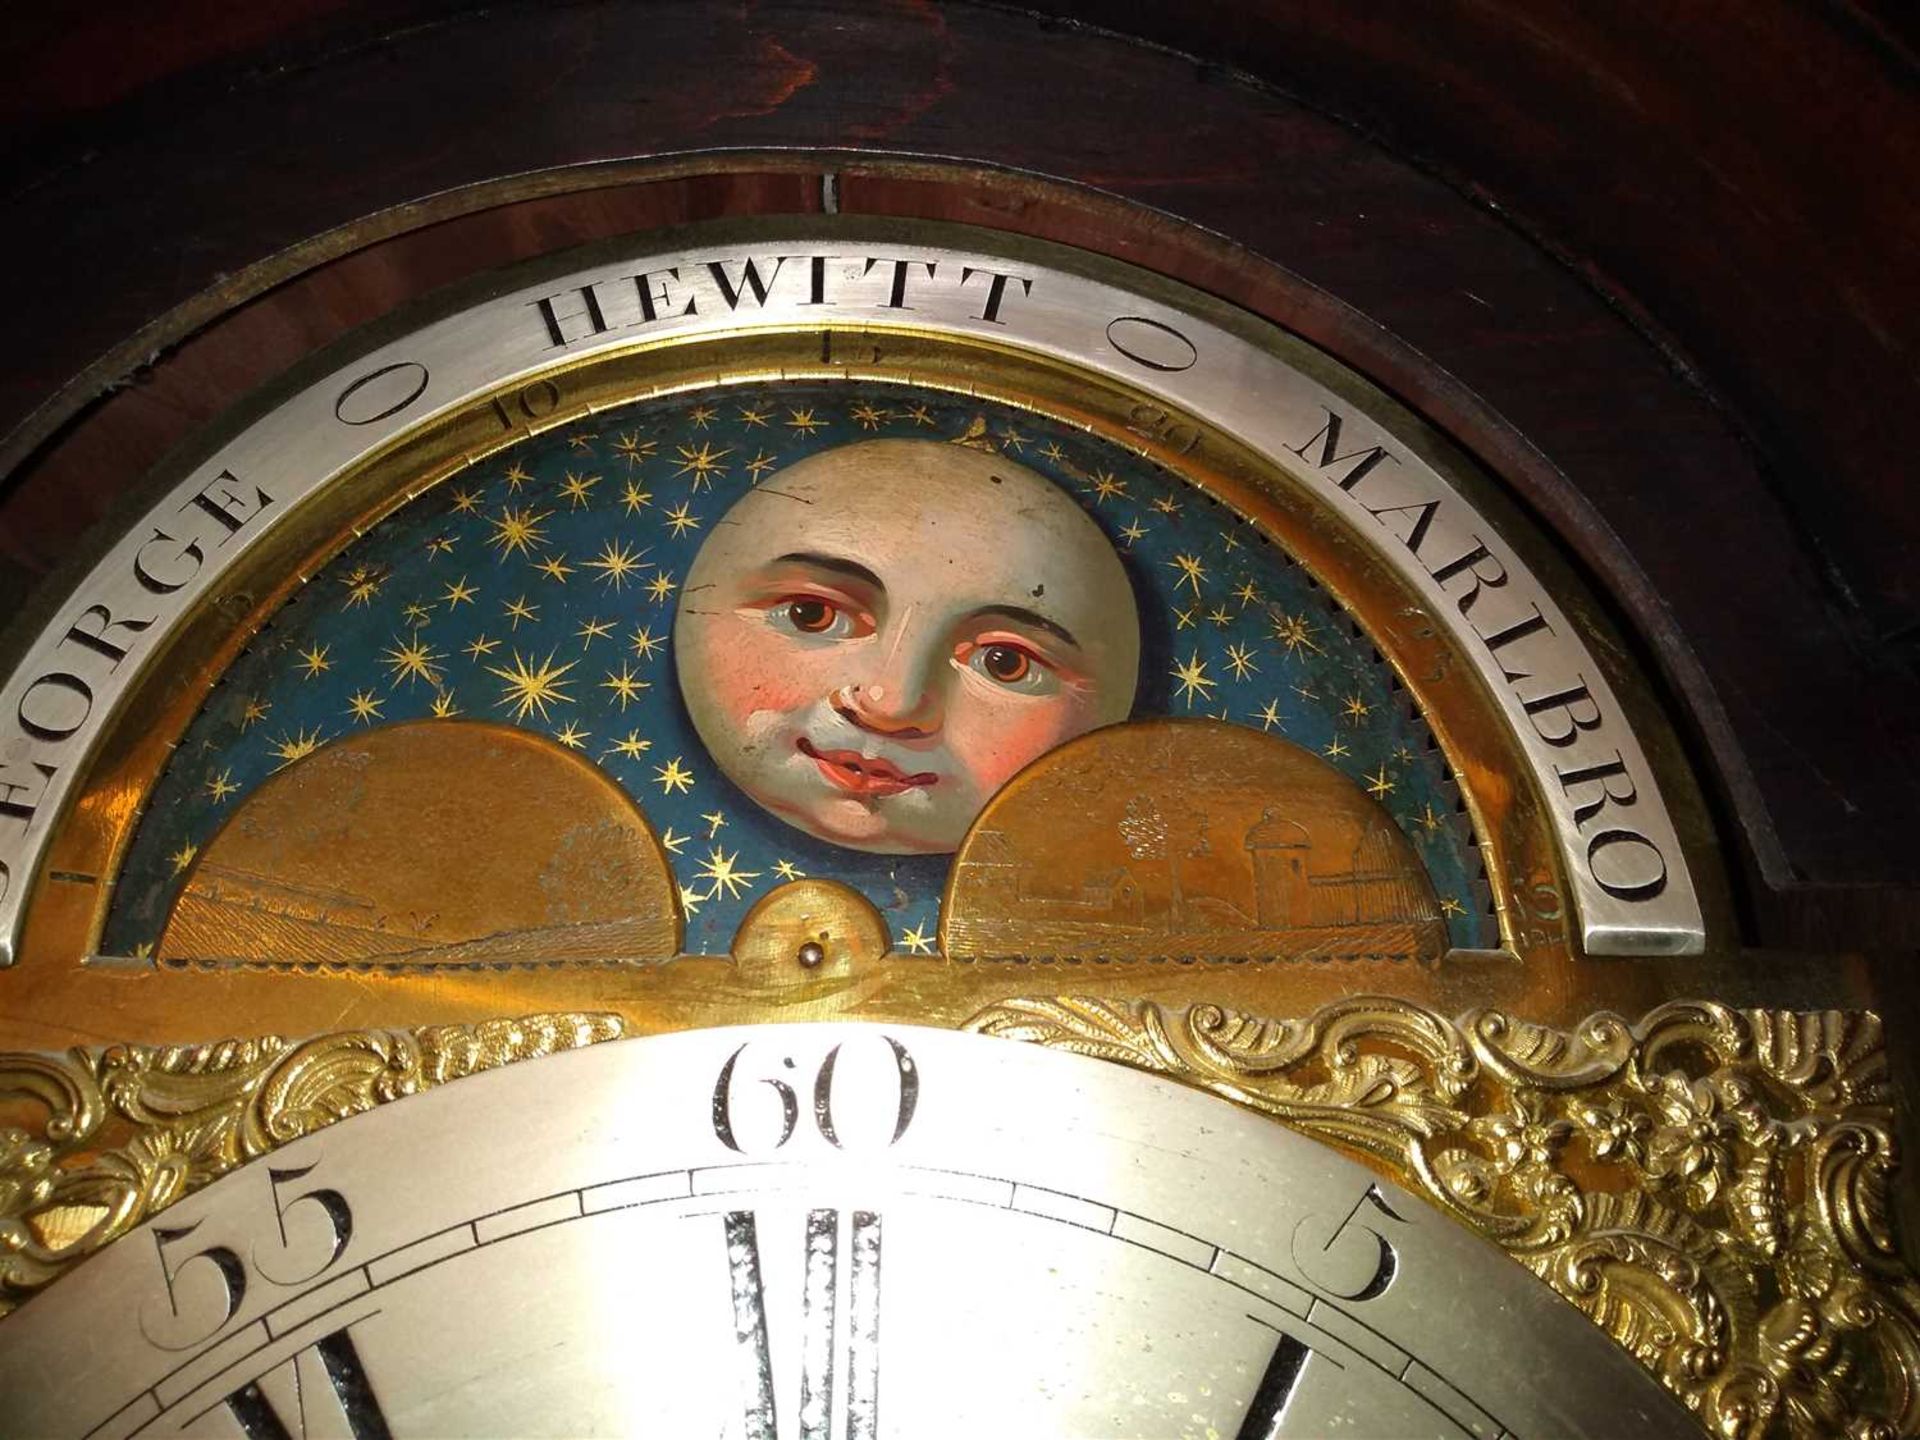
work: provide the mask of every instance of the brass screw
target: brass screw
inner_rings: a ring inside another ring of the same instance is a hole
[[[809,970],[819,968],[824,962],[826,957],[824,949],[818,942],[808,941],[799,948],[797,959],[801,967]]]

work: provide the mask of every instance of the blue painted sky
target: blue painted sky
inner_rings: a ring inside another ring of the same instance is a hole
[[[925,952],[935,943],[947,857],[887,857],[846,850],[805,836],[749,801],[708,760],[677,693],[670,642],[679,588],[708,528],[747,488],[820,449],[880,435],[949,440],[980,431],[1001,451],[1064,485],[1100,523],[1133,573],[1146,627],[1137,715],[1204,715],[1274,733],[1321,754],[1382,801],[1430,870],[1456,946],[1497,945],[1476,849],[1431,735],[1363,633],[1298,564],[1215,501],[1128,451],[1023,411],[929,390],[862,382],[777,382],[630,405],[524,441],[435,487],[333,559],[233,664],[187,731],[155,790],[121,874],[102,948],[136,954],[154,943],[194,857],[264,778],[318,746],[365,727],[449,715],[514,724],[549,735],[593,760],[637,800],[669,848],[686,910],[688,950],[722,954],[749,906],[787,877],[825,875],[858,887],[881,907],[901,948]],[[516,675],[550,673],[550,699],[530,705]]]

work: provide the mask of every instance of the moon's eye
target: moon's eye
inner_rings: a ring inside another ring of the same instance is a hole
[[[837,615],[836,607],[825,601],[815,598],[807,597],[794,600],[787,606],[787,617],[795,629],[804,633],[815,634],[826,632],[833,623]]]
[[[862,613],[855,602],[809,593],[791,593],[772,599],[764,611],[765,621],[780,633],[812,640],[837,641],[856,639],[872,633],[872,618]]]
[[[981,657],[982,668],[990,677],[1002,683],[1013,684],[1025,679],[1030,672],[1032,661],[1027,653],[1012,646],[1000,645],[991,645],[984,648]]]

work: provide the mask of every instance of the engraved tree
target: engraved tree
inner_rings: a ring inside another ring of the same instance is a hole
[[[1149,795],[1135,795],[1128,803],[1117,828],[1129,854],[1134,860],[1164,860],[1167,865],[1170,891],[1169,928],[1183,908],[1178,865],[1169,842],[1169,825],[1157,802]]]

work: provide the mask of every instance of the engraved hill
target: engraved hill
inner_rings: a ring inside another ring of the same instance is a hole
[[[956,856],[946,907],[945,947],[956,958],[1141,958],[1172,956],[1438,962],[1446,947],[1445,929],[1430,879],[1386,811],[1333,766],[1290,742],[1218,722],[1161,720],[1110,727],[1061,748],[1022,772],[988,806]]]
[[[507,727],[466,721],[425,721],[385,726],[335,742],[288,766],[257,789],[206,847],[173,908],[157,951],[159,959],[402,965],[654,960],[671,957],[678,948],[678,911],[663,850],[635,804],[590,763],[540,735]]]

